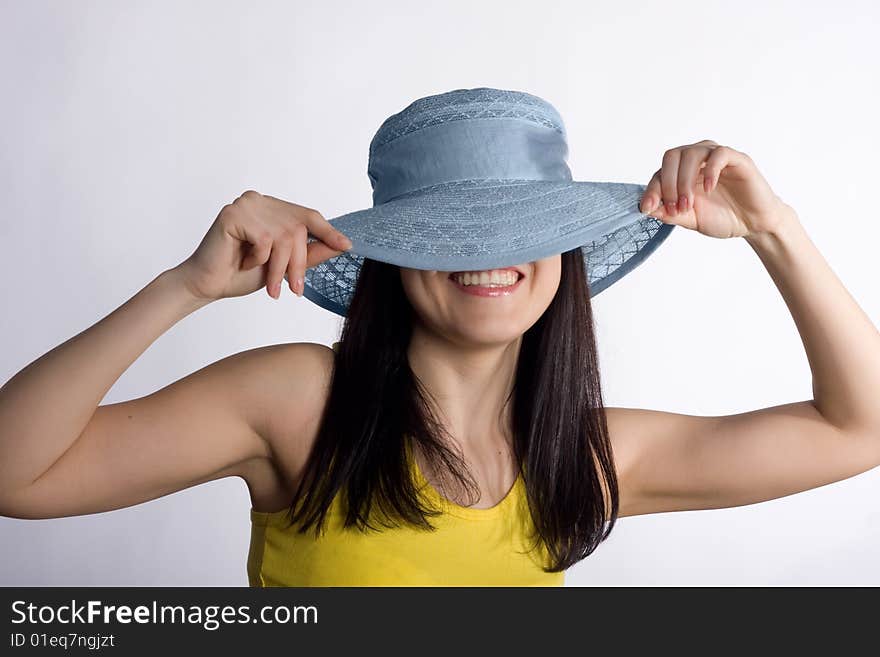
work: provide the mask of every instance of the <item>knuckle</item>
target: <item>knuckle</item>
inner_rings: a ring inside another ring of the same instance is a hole
[[[274,241],[274,245],[282,249],[289,249],[292,245],[294,241],[294,237],[290,233],[285,230],[281,230],[283,231],[276,237]]]
[[[704,156],[705,152],[704,149],[698,147],[700,144],[695,144],[683,149],[681,154],[682,160],[688,160],[692,161],[699,158]]]
[[[268,230],[263,229],[258,232],[256,236],[257,244],[258,248],[269,248],[273,242],[273,238],[271,234]]]
[[[291,221],[285,221],[281,226],[281,233],[288,239],[294,239],[298,237],[301,232],[307,232],[307,227],[299,221],[293,220]]]
[[[320,221],[324,219],[323,215],[318,211],[312,208],[306,208],[304,212],[305,217],[310,220],[315,221]]]
[[[247,200],[253,200],[261,197],[262,195],[254,190],[249,189],[243,192],[240,197]]]
[[[232,203],[230,203],[223,206],[220,211],[219,216],[221,222],[228,222],[236,215],[238,210],[237,206]]]

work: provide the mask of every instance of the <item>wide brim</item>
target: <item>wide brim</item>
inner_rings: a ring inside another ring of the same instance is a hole
[[[598,294],[642,263],[670,233],[675,226],[640,212],[637,205],[647,186],[633,183],[581,181],[481,180],[446,183],[415,191],[374,207],[337,216],[329,221],[352,241],[353,248],[306,270],[304,296],[317,305],[345,317],[364,257],[408,268],[447,271],[478,270],[527,263],[581,247],[592,297]]]

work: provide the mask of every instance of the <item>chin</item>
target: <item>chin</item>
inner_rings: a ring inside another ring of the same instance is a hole
[[[457,342],[465,346],[471,346],[475,347],[482,346],[503,346],[514,342],[520,339],[524,333],[520,332],[511,332],[512,327],[510,321],[501,321],[494,325],[480,325],[477,330],[450,330],[449,334],[454,335]]]

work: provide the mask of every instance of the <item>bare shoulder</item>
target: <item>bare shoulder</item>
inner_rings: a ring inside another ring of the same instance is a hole
[[[329,390],[334,361],[334,351],[330,348],[319,343],[301,342],[274,345],[265,348],[263,359],[260,365],[271,393],[266,399],[262,432],[274,453],[286,453],[289,449],[303,447],[307,454],[309,446],[298,433],[320,418]],[[298,445],[290,444],[294,436]]]
[[[335,354],[331,348],[323,344],[307,342],[296,342],[294,343],[281,343],[260,348],[262,359],[260,365],[266,377],[276,385],[281,399],[285,399],[287,394],[296,393],[311,398],[316,390],[319,390],[329,384]]]
[[[254,421],[268,446],[269,458],[254,459],[242,467],[241,475],[248,485],[253,505],[258,510],[275,510],[288,504],[295,483],[305,463],[317,433],[331,383],[335,354],[331,348],[318,343],[300,342],[279,344],[261,348],[256,364],[265,383],[266,397],[255,411],[262,416]]]

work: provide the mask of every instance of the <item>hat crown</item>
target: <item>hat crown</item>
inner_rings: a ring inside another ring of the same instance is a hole
[[[459,89],[418,99],[399,112],[388,117],[381,125],[371,141],[369,151],[371,156],[376,149],[398,138],[427,127],[459,120],[487,118],[516,118],[553,129],[565,137],[566,131],[561,115],[549,102],[537,96],[525,92],[484,87],[469,89]]]
[[[418,99],[384,121],[370,143],[367,172],[373,189],[374,206],[414,192],[420,192],[441,184],[465,180],[571,180],[571,173],[565,161],[567,154],[566,131],[561,116],[551,104],[539,97],[526,92],[481,87],[472,89],[459,89]]]

